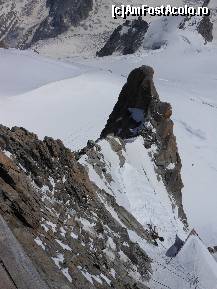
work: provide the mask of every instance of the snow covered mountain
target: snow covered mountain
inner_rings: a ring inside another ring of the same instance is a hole
[[[1,25],[1,32],[0,36],[4,42],[6,46],[13,47],[20,47],[20,48],[28,46],[38,40],[54,37],[66,31],[71,25],[78,25],[80,21],[87,17],[89,12],[93,9],[93,0],[64,1],[64,2],[57,0],[53,1],[39,0],[22,1],[18,0],[19,1],[10,0],[12,1],[1,1],[1,13],[0,17]]]
[[[44,55],[61,58],[83,55],[87,56],[94,55],[105,45],[112,33],[118,26],[123,24],[124,20],[120,18],[115,20],[111,18],[111,4],[135,4],[133,1],[113,1],[108,5],[107,0],[75,0],[68,0],[63,2],[58,0],[53,1],[39,0],[9,0],[2,0],[0,3],[0,34],[1,46],[23,48],[31,46]],[[213,38],[216,39],[216,10],[217,8],[214,0],[210,0],[208,5],[211,10],[210,21],[214,26],[209,33],[213,33]],[[181,6],[185,4],[196,6],[203,4],[203,1],[197,0],[192,1],[188,0],[171,0],[166,3],[174,6]],[[165,4],[163,0],[147,0],[146,4],[152,6],[157,6]],[[156,17],[146,16],[145,20],[152,23]],[[145,1],[136,1],[137,5],[143,5]],[[207,34],[207,29],[200,29]],[[198,18],[198,25],[202,19]],[[207,21],[203,24],[207,27]],[[192,19],[189,24],[192,26]],[[188,26],[188,22],[184,25]]]

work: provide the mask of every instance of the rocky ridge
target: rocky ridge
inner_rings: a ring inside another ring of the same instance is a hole
[[[12,232],[22,246],[38,272],[49,288],[130,288],[148,289],[146,285],[151,275],[151,260],[141,247],[129,238],[128,229],[132,230],[143,238],[144,242],[150,243],[151,237],[135,219],[131,214],[117,205],[115,199],[104,192],[91,183],[83,167],[76,161],[74,153],[64,147],[61,141],[48,138],[41,142],[35,134],[30,133],[24,129],[15,127],[10,130],[0,125],[0,212]],[[13,283],[19,283],[19,277],[15,276]],[[8,264],[7,271],[11,271],[12,267]],[[0,254],[0,260],[5,264],[4,260]],[[137,276],[133,276],[136,269]]]

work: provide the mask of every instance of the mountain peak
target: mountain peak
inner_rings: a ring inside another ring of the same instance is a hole
[[[153,153],[153,160],[156,166],[157,173],[162,179],[172,199],[176,204],[179,209],[179,216],[187,226],[186,216],[183,209],[182,202],[182,196],[181,191],[183,187],[181,176],[181,160],[179,155],[175,137],[173,131],[173,122],[170,118],[172,114],[172,108],[169,103],[161,101],[155,87],[153,79],[154,71],[152,67],[144,65],[133,70],[129,75],[126,83],[123,87],[116,104],[108,120],[106,125],[101,134],[101,138],[104,138],[109,135],[113,135],[125,140],[126,139],[142,136],[144,141],[144,145],[146,149],[151,149]]]
[[[152,100],[156,100],[159,98],[154,85],[153,79],[154,71],[152,67],[146,66],[141,66],[141,67],[134,69],[129,75],[126,83],[122,89],[118,101],[115,106],[104,129],[101,134],[101,137],[105,137],[109,134],[113,134],[120,137],[125,138],[132,137],[138,135],[139,129],[144,122],[147,116]]]

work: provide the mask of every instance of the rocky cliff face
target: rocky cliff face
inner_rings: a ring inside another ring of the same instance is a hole
[[[148,23],[141,19],[137,19],[139,20],[127,21],[122,25],[119,25],[114,31],[105,45],[98,53],[97,51],[97,56],[103,57],[104,56],[112,55],[114,53],[119,53],[124,55],[128,54],[132,54],[136,52],[141,46],[146,32],[147,32],[148,27]]]
[[[30,133],[24,129],[15,127],[11,130],[0,125],[0,213],[11,232],[24,249],[26,256],[22,252],[23,260],[30,257],[32,269],[28,275],[24,267],[20,267],[19,251],[14,250],[14,262],[8,262],[12,256],[10,245],[4,242],[4,252],[0,249],[0,261],[18,288],[35,288],[31,273],[35,269],[40,275],[39,283],[43,284],[43,288],[89,288],[111,288],[148,289],[146,285],[151,275],[151,260],[143,249],[136,243],[131,240],[128,233],[129,229],[142,238],[146,242],[150,243],[151,237],[131,214],[117,204],[114,198],[91,183],[85,170],[76,160],[74,153],[64,147],[61,141],[48,138],[41,142],[35,134]],[[19,274],[14,274],[14,266],[19,269]],[[26,285],[22,285],[22,280],[26,280]],[[5,235],[6,240],[10,239],[9,235]]]
[[[199,33],[200,34],[202,35],[206,42],[212,42],[213,38],[213,22],[212,24],[211,20],[209,16],[204,16],[198,25],[197,30]]]
[[[153,160],[156,165],[156,173],[160,175],[162,178],[167,190],[178,207],[179,213],[179,217],[186,223],[186,218],[182,204],[182,197],[181,190],[183,186],[181,178],[181,162],[176,143],[176,139],[173,133],[173,122],[170,118],[172,114],[172,109],[170,103],[161,102],[154,85],[153,78],[154,71],[151,67],[143,66],[132,71],[128,77],[127,81],[121,92],[118,100],[110,116],[106,125],[101,134],[101,138],[104,138],[109,135],[114,135],[124,140],[137,137],[142,136],[145,148],[149,149],[153,146],[155,147],[155,151],[153,155]]]

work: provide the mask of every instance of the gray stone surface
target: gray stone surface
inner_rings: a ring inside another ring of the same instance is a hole
[[[19,243],[16,239],[6,223],[0,214],[0,260],[9,273],[12,280],[7,280],[7,278],[4,278],[6,284],[14,288],[14,283],[18,289],[47,289],[49,288],[39,274]],[[0,288],[5,289],[4,286]],[[0,270],[3,274],[3,270]]]
[[[10,277],[7,271],[1,264],[0,262],[0,288],[3,289],[16,289],[15,285],[14,285],[13,281]]]

